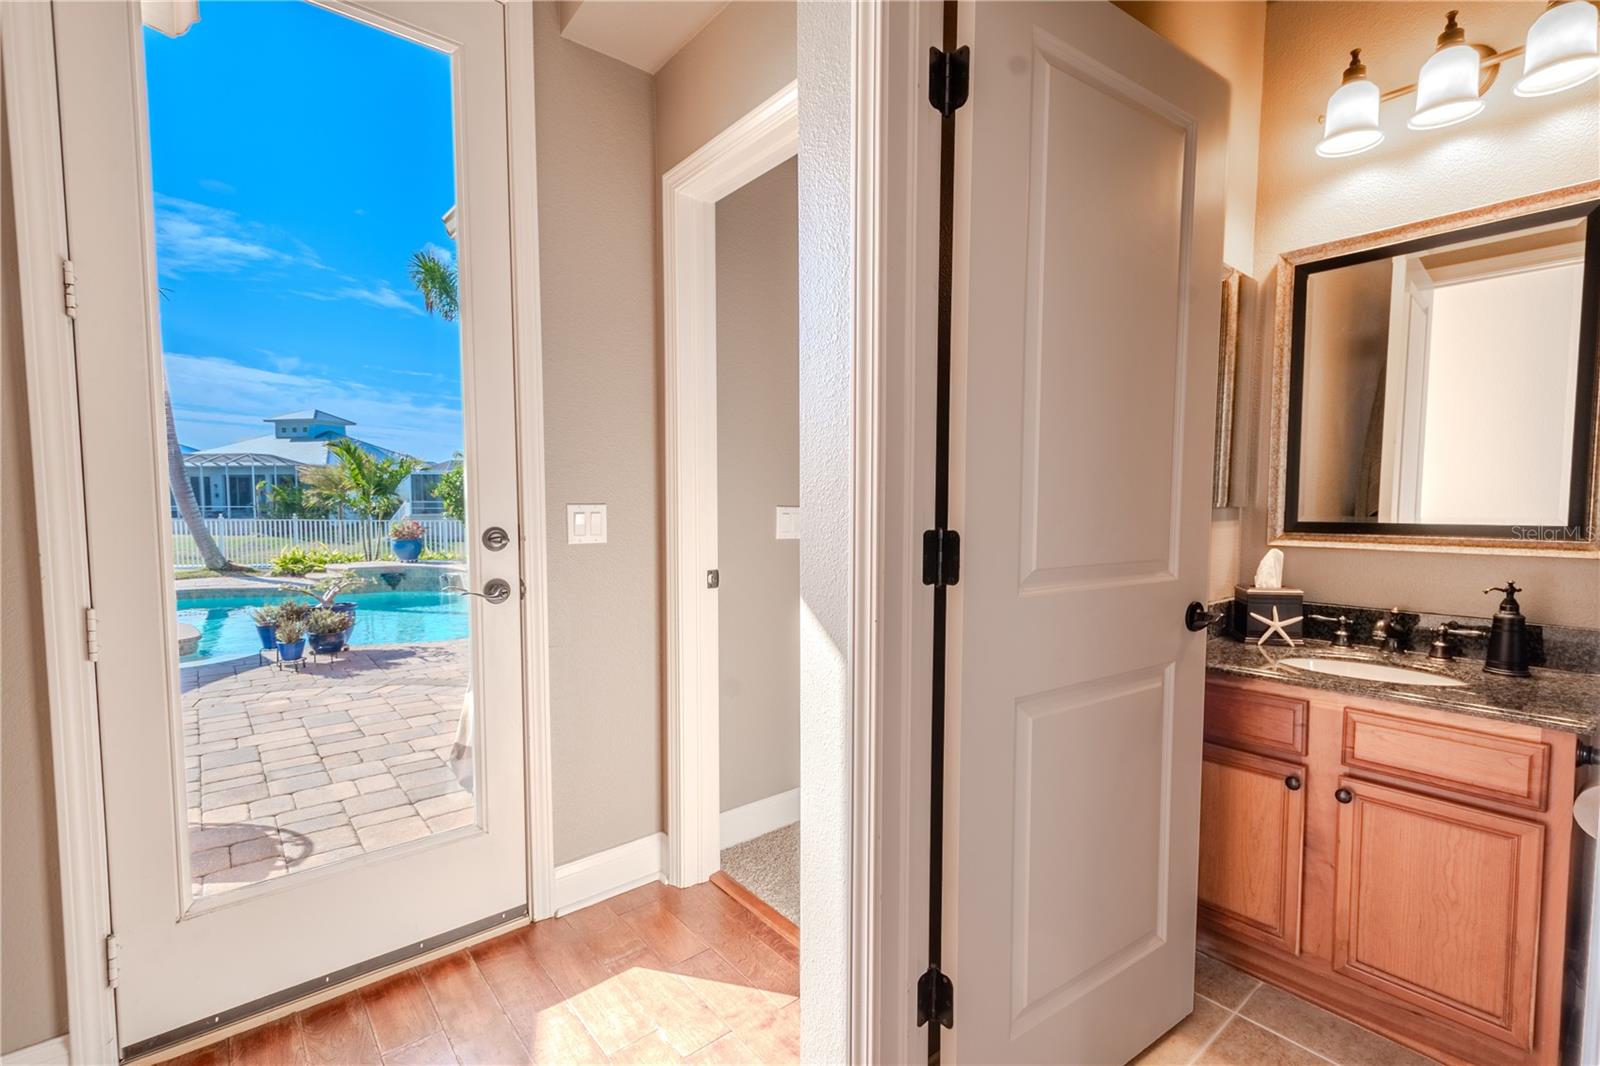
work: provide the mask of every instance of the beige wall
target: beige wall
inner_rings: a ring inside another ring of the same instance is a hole
[[[656,73],[656,172],[663,173],[796,78],[795,5],[787,0],[768,2],[734,2],[728,6]]]
[[[1592,88],[1537,99],[1520,99],[1511,92],[1516,62],[1488,93],[1486,112],[1461,126],[1425,133],[1406,130],[1407,101],[1395,101],[1382,109],[1386,143],[1358,157],[1326,161],[1313,153],[1320,131],[1316,120],[1348,59],[1348,49],[1361,46],[1372,78],[1385,88],[1412,81],[1442,25],[1443,10],[1429,3],[1355,3],[1286,1],[1268,5],[1255,260],[1267,294],[1276,256],[1295,249],[1585,181],[1600,179],[1600,115]],[[1480,590],[1513,577],[1527,589],[1521,603],[1534,623],[1600,625],[1600,562],[1557,558],[1296,548],[1287,548],[1286,580],[1315,600],[1483,615],[1494,605]],[[1505,48],[1520,44],[1541,6],[1528,3],[1464,3],[1459,17],[1470,39]],[[1239,575],[1248,578],[1265,546],[1265,462],[1256,463],[1252,504],[1243,514]],[[1257,406],[1266,410],[1263,377],[1272,310],[1266,298],[1258,324]],[[1258,416],[1249,436],[1258,455],[1264,449],[1267,418]]]
[[[651,76],[561,38],[554,4],[537,4],[535,32],[543,360],[544,364],[555,860],[563,863],[657,832],[662,828],[661,553],[660,387],[656,341],[655,175],[653,145],[653,88]],[[608,504],[608,544],[568,546],[564,509],[569,502]]]
[[[12,193],[5,123],[0,116],[0,546],[0,754],[0,977],[0,1053],[8,1053],[63,1034],[67,1029],[64,956],[47,693],[39,656],[43,646],[35,513],[21,333]]]
[[[775,538],[775,506],[799,506],[797,166],[793,158],[718,202],[716,209],[718,517],[721,808],[726,811],[799,786],[799,543]]]

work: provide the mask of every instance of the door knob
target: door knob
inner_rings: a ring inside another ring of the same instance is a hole
[[[453,589],[459,594],[466,596],[479,596],[494,604],[499,604],[507,601],[511,595],[511,587],[505,579],[495,578],[488,581],[481,592],[476,592],[462,588]]]
[[[1300,777],[1296,775],[1290,775],[1285,778],[1285,786],[1291,791],[1297,791],[1301,789],[1302,785],[1302,781]]]
[[[1187,605],[1185,613],[1185,623],[1188,630],[1197,632],[1207,628],[1213,623],[1221,620],[1223,616],[1219,613],[1208,611],[1202,601],[1194,601]]]
[[[1342,787],[1336,790],[1335,795],[1336,800],[1342,804],[1350,804],[1353,800],[1353,793],[1350,789]]]

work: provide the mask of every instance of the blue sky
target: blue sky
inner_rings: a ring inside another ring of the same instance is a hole
[[[406,274],[410,255],[425,246],[454,257],[441,217],[454,203],[450,60],[444,54],[299,1],[239,3],[210,1],[200,5],[201,21],[175,40],[146,29],[145,40],[162,336],[179,437],[186,446],[211,447],[272,431],[262,418],[316,406],[355,421],[351,434],[428,460],[448,458],[462,448],[458,324],[427,315]]]

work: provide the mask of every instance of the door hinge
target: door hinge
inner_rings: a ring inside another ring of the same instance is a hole
[[[929,96],[930,104],[946,118],[952,117],[968,100],[969,91],[970,46],[962,46],[952,51],[943,50],[936,47],[930,47]]]
[[[960,536],[957,531],[932,529],[924,532],[923,542],[922,580],[925,585],[942,586],[952,586],[958,584],[960,565]]]
[[[64,310],[67,317],[75,319],[78,307],[76,288],[77,280],[73,263],[70,259],[63,258],[62,263],[62,278],[64,297]]]
[[[919,977],[917,993],[919,1027],[935,1019],[942,1028],[953,1028],[954,984],[948,975],[943,974],[937,966],[931,966]]]
[[[86,656],[89,662],[98,662],[98,632],[97,615],[93,606],[85,608],[84,614]]]
[[[108,934],[105,939],[106,961],[106,975],[107,985],[114,989],[118,987],[120,975],[120,944],[115,934]]]

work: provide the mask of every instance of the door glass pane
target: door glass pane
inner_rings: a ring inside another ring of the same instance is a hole
[[[170,417],[167,459],[174,489],[172,531],[189,850],[194,895],[212,896],[475,825],[469,615],[462,595],[469,540],[464,522],[461,348],[456,289],[456,204],[450,56],[305,2],[205,3],[200,20],[176,38],[144,30],[160,316]]]

